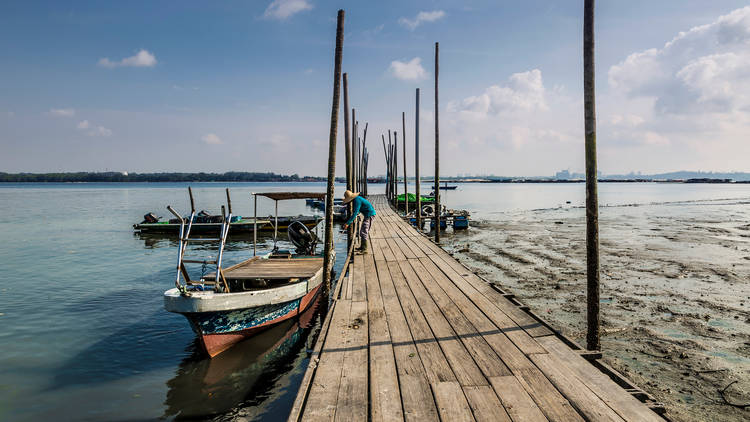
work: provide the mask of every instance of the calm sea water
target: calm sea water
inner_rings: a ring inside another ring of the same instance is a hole
[[[40,184],[0,185],[0,272],[2,279],[0,294],[0,420],[148,420],[164,418],[284,420],[293,401],[327,302],[297,320],[282,324],[209,360],[197,348],[194,335],[183,317],[163,310],[161,294],[173,285],[177,243],[172,239],[134,234],[131,226],[150,210],[167,217],[166,205],[171,204],[184,213],[188,210],[187,184]],[[475,217],[490,219],[498,213],[584,204],[584,184],[461,184],[457,191],[442,191],[449,207],[470,209]],[[600,184],[600,202],[612,205],[750,197],[750,185]],[[324,184],[267,184],[231,183],[235,214],[252,216],[251,192],[278,190],[324,191]],[[218,213],[227,184],[193,184],[198,208]],[[246,259],[252,252],[252,239],[232,239],[227,246],[228,263]],[[312,214],[302,201],[281,202],[280,215]],[[273,214],[273,201],[259,202],[259,215]],[[338,255],[343,257],[345,242],[337,241]],[[382,192],[382,186],[374,185],[371,192]],[[263,249],[270,247],[270,240],[263,239]]]

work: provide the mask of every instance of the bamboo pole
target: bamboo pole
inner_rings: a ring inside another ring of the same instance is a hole
[[[394,146],[391,142],[390,144],[390,178],[391,194],[391,198],[392,204],[394,200],[395,201],[394,178],[394,170],[393,163],[395,154],[394,153]]]
[[[351,143],[352,141],[352,160],[353,182],[353,191],[358,191],[357,180],[357,168],[358,162],[357,158],[358,138],[358,122],[356,119],[356,111],[353,109],[352,117],[353,121],[353,128]]]
[[[348,74],[343,72],[344,107],[344,117],[345,139],[345,149],[346,171],[346,190],[352,190],[353,183],[351,148],[350,137],[349,114],[348,80]],[[347,230],[347,247],[348,249],[353,240],[353,227],[349,227]],[[350,202],[348,206],[349,212],[351,213],[352,206]]]
[[[416,221],[418,230],[421,230],[422,226],[421,211],[420,182],[419,163],[419,119],[420,97],[420,89],[416,87],[416,99],[415,122],[415,178],[416,210]]]
[[[393,159],[394,173],[394,201],[396,205],[396,208],[398,208],[398,149],[397,144],[398,146],[398,140],[397,133],[398,132],[394,131],[394,155]]]
[[[405,201],[405,214],[408,215],[408,196],[407,175],[406,152],[406,145],[405,122],[405,112],[402,112],[402,142],[403,146],[402,150],[403,160],[404,189]]]
[[[365,178],[365,174],[364,159],[366,148],[366,137],[369,124],[367,121],[364,128],[360,153],[360,190],[366,197]]]
[[[387,199],[389,197],[388,180],[388,153],[385,142],[384,134],[381,134],[382,141],[384,153],[384,155],[386,163],[385,186],[385,191]]]
[[[434,120],[435,124],[435,173],[434,177],[435,217],[435,242],[440,243],[440,214],[441,216],[440,203],[439,174],[439,126],[438,113],[439,109],[438,102],[438,85],[439,63],[439,43],[435,42],[435,70],[434,74],[435,78],[435,88],[434,92],[435,98],[434,102],[435,112]]]
[[[391,138],[391,131],[392,130],[388,129],[388,148],[390,160],[388,163],[391,166],[387,168],[389,168],[391,172],[391,177],[388,178],[388,185],[391,189],[391,203],[395,200],[393,197],[393,141]]]
[[[338,10],[337,23],[334,74],[332,109],[330,127],[327,183],[326,204],[326,213],[324,257],[324,285],[327,291],[330,291],[331,283],[332,257],[333,245],[333,211],[335,172],[336,151],[338,120],[338,115],[340,104],[341,74],[344,34],[344,19],[345,13],[343,9]]]
[[[598,215],[596,131],[595,94],[595,61],[594,16],[595,0],[584,0],[584,22],[583,37],[585,140],[586,182],[586,215],[587,227],[586,231],[587,249],[587,350],[600,350],[600,345],[599,329],[600,325],[599,314],[600,290],[599,256]]]

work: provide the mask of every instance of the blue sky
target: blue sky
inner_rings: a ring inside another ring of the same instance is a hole
[[[407,154],[413,159],[414,89],[422,88],[421,173],[431,175],[433,146],[433,42],[440,41],[441,59],[440,78],[441,172],[445,174],[547,175],[566,168],[576,172],[583,169],[582,61],[581,56],[582,1],[475,1],[355,2],[307,0],[210,2],[3,2],[0,11],[0,171],[270,171],[316,175],[325,174],[330,109],[336,10],[346,9],[344,69],[349,75],[351,101],[362,124],[369,122],[368,140],[371,144],[371,175],[384,172],[380,135],[390,129],[401,131],[401,111],[407,112]],[[750,151],[746,138],[750,124],[750,10],[746,1],[597,1],[597,86],[600,168],[604,173],[653,172],[685,169],[750,171],[744,158]],[[339,149],[339,173],[343,175],[343,148]]]

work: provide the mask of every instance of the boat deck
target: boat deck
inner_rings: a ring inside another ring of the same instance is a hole
[[[224,274],[227,279],[245,280],[246,279],[275,279],[298,278],[309,278],[314,276],[323,266],[323,257],[306,257],[304,258],[294,258],[288,259],[282,258],[260,259],[252,259],[228,268],[224,270]]]
[[[655,421],[663,419],[635,396],[644,394],[621,378],[616,382],[586,359],[587,354],[556,333],[508,294],[504,294],[474,274],[443,250],[402,220],[387,203],[384,196],[370,196],[378,214],[371,230],[371,254],[355,256],[346,278],[335,288],[333,303],[324,322],[290,416],[289,421],[341,420],[408,421],[583,421]],[[588,354],[600,368],[608,368],[594,355]]]

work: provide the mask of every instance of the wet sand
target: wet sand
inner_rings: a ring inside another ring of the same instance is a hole
[[[666,406],[669,419],[677,421],[733,421],[750,419],[750,409],[738,406],[750,404],[750,198],[606,207],[600,209],[602,347],[606,361]],[[558,329],[584,346],[586,325],[585,221],[583,208],[560,208],[511,213],[497,213],[489,220],[472,221],[473,227],[467,233],[446,237],[445,246],[459,260],[482,276],[514,294]]]

